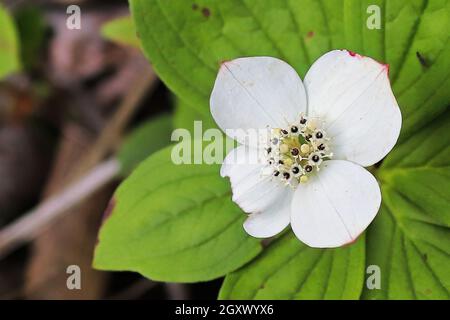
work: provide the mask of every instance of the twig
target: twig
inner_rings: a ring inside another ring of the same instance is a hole
[[[37,207],[7,227],[0,231],[0,259],[13,250],[22,243],[31,240],[41,232],[56,218],[62,216],[72,207],[85,199],[94,192],[100,189],[116,177],[119,172],[120,166],[117,160],[113,158],[106,161],[100,164],[93,169],[85,176],[78,181],[72,184],[60,193],[44,201]]]

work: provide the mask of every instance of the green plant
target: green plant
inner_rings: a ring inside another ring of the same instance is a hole
[[[214,126],[209,111],[209,97],[220,62],[238,57],[265,55],[281,58],[293,66],[302,77],[313,61],[330,49],[345,48],[390,64],[390,77],[393,89],[403,114],[403,125],[400,142],[375,172],[381,185],[383,196],[382,209],[364,236],[351,246],[337,249],[320,250],[308,248],[296,241],[290,232],[279,237],[264,249],[257,239],[247,236],[242,229],[243,214],[230,199],[229,182],[219,177],[219,168],[214,165],[176,166],[170,162],[171,146],[149,157],[117,190],[111,215],[106,221],[100,233],[94,264],[99,269],[137,271],[152,279],[163,281],[196,282],[226,276],[219,298],[268,298],[291,299],[335,298],[446,299],[450,297],[450,277],[446,269],[450,262],[450,198],[448,192],[450,185],[449,113],[447,109],[450,62],[448,38],[450,3],[444,0],[388,1],[324,0],[320,1],[304,0],[161,1],[130,0],[131,10],[144,51],[160,77],[180,100],[175,117],[180,126],[187,127],[192,120],[202,120],[206,127]],[[378,265],[382,268],[381,290],[364,290],[365,266]],[[378,5],[383,13],[381,29],[366,29],[366,8],[372,4]]]
[[[18,36],[17,32],[16,27],[12,18],[8,11],[0,4],[0,28],[2,31],[0,34],[0,79],[16,71],[20,68],[19,55],[19,45]]]

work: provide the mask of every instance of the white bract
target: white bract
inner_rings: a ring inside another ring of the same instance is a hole
[[[346,50],[334,50],[322,56],[312,65],[303,82],[293,68],[279,59],[268,57],[239,58],[222,64],[210,99],[212,115],[221,129],[242,144],[228,154],[222,166],[221,175],[230,177],[234,201],[246,212],[250,214],[244,224],[244,229],[252,236],[262,238],[274,236],[283,230],[290,224],[296,236],[310,247],[338,247],[352,242],[367,228],[378,212],[381,201],[380,189],[376,180],[365,168],[381,161],[394,146],[398,138],[401,126],[401,113],[391,89],[388,74],[388,66]],[[243,134],[252,130],[267,130],[269,137],[262,143],[252,143]],[[248,161],[257,157],[258,161]]]

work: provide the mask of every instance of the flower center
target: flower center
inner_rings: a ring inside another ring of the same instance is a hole
[[[266,149],[267,153],[267,165],[263,170],[265,175],[270,174],[276,179],[283,181],[287,185],[295,187],[298,183],[306,183],[311,175],[320,170],[320,166],[324,160],[330,159],[333,155],[330,151],[329,144],[329,139],[322,128],[322,124],[316,119],[308,119],[301,114],[299,121],[291,125],[287,128],[277,128],[271,129],[269,142]]]

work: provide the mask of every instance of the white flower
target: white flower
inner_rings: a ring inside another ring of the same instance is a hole
[[[244,229],[252,236],[262,238],[274,236],[290,224],[296,236],[310,247],[337,247],[352,242],[367,228],[378,212],[381,201],[380,188],[375,178],[364,168],[380,161],[394,146],[398,138],[401,126],[401,113],[391,89],[388,74],[388,66],[346,50],[334,50],[320,57],[310,68],[303,83],[293,68],[279,59],[268,57],[239,58],[222,64],[210,100],[212,114],[219,127],[241,143],[245,141],[242,132],[254,129],[269,129],[270,140],[263,147],[256,145],[241,145],[228,154],[222,166],[221,175],[230,177],[234,201],[246,212],[250,214],[244,224]],[[249,154],[261,155],[264,148],[264,161],[250,163],[247,159]]]

